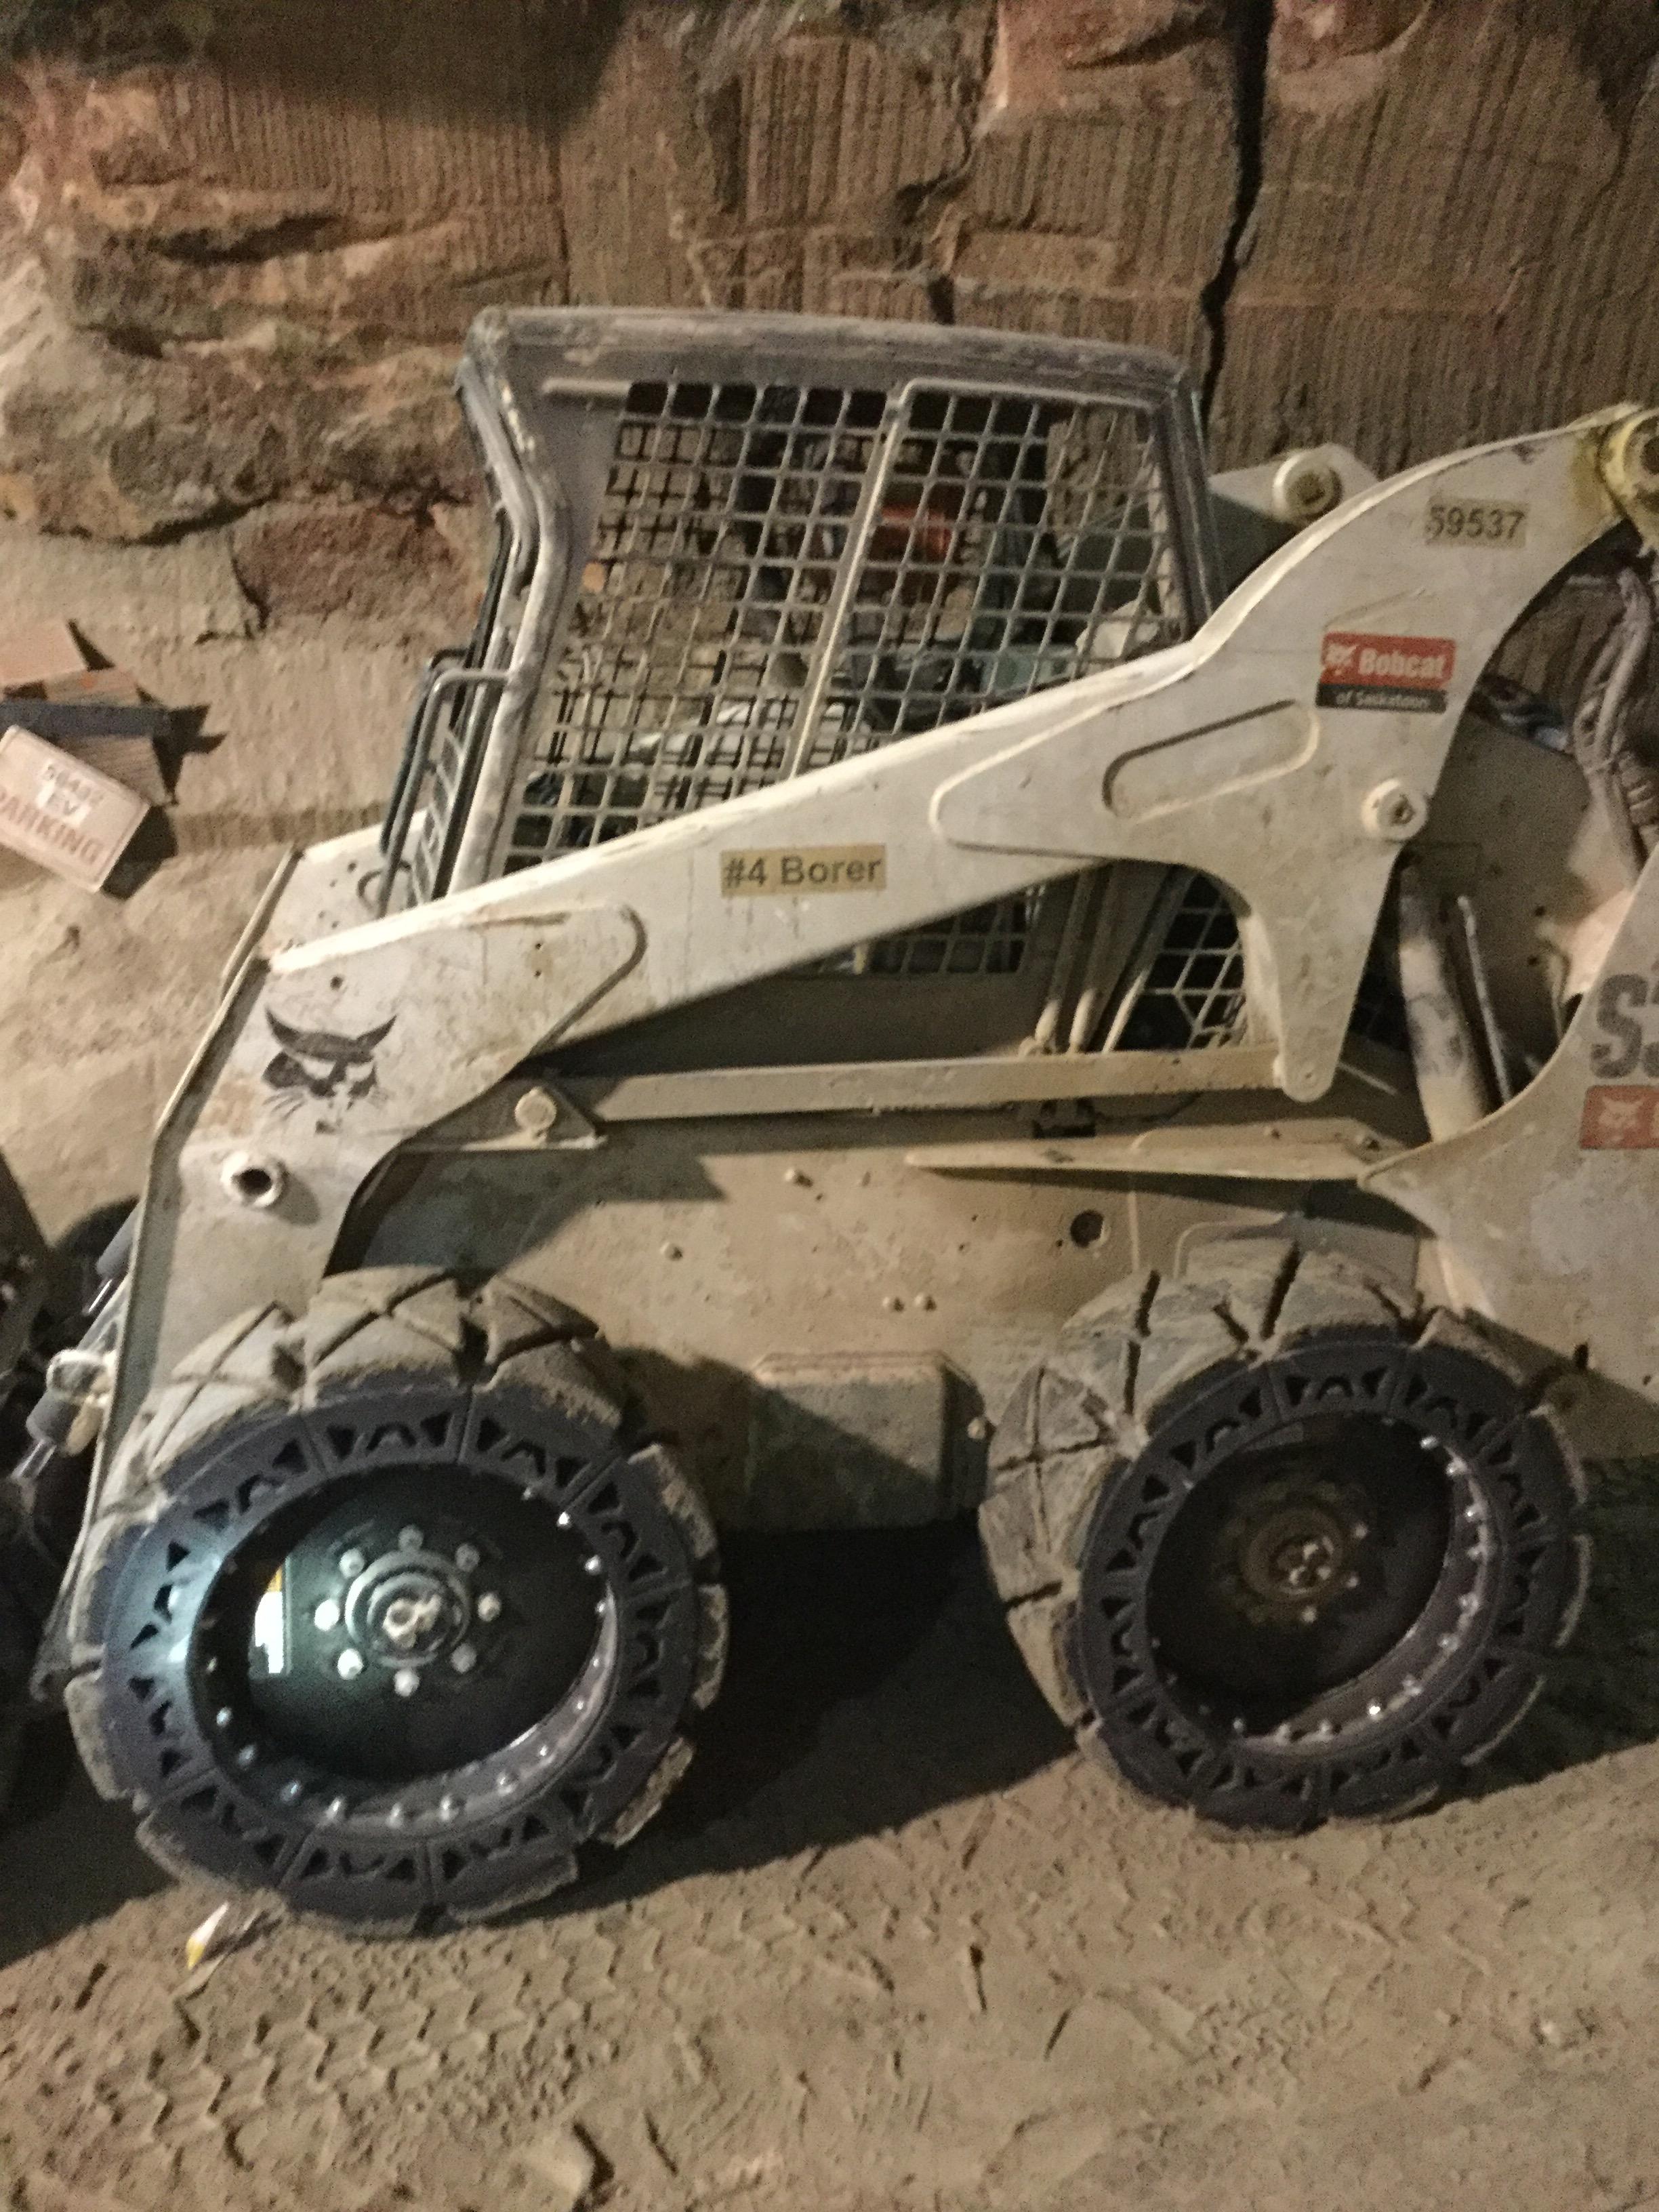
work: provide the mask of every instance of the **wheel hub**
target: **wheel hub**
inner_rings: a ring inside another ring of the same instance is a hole
[[[374,1559],[349,1584],[342,1610],[344,1633],[368,1659],[384,1668],[424,1667],[458,1649],[475,1620],[478,1594],[475,1577],[468,1577],[453,1561],[435,1553],[398,1552]],[[326,1620],[329,1599],[318,1606]],[[492,1595],[487,1577],[483,1596]]]
[[[609,1598],[585,1542],[544,1504],[500,1484],[459,1483],[444,1470],[386,1468],[322,1495],[297,1518],[274,1522],[269,1544],[234,1570],[213,1611],[222,1625],[212,1635],[215,1725],[234,1735],[245,1728],[321,1773],[403,1784],[490,1757],[537,1722],[580,1698],[580,1721],[593,1710],[586,1672],[603,1640]]]
[[[1467,1613],[1457,1609],[1480,1575],[1481,1537],[1463,1463],[1403,1425],[1368,1417],[1315,1416],[1229,1458],[1176,1516],[1152,1577],[1151,1601],[1161,1661],[1203,1713],[1231,1709],[1235,1735],[1316,1735],[1375,1718],[1370,1671],[1402,1644],[1432,1606],[1445,1616],[1435,1622],[1430,1650],[1442,1660],[1456,1646]]]
[[[1217,1591],[1237,1612],[1258,1626],[1311,1626],[1344,1592],[1358,1587],[1358,1562],[1370,1531],[1355,1502],[1345,1501],[1335,1484],[1320,1482],[1300,1487],[1289,1482],[1267,1486],[1241,1505],[1220,1533],[1215,1549]]]

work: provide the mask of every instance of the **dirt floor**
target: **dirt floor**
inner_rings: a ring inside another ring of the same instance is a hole
[[[581,2202],[637,2212],[727,2205],[749,2212],[1379,2212],[1486,2204],[1505,2212],[1629,2212],[1659,2197],[1659,1472],[1626,1471],[1597,1492],[1601,1570],[1578,1647],[1468,1801],[1388,1829],[1334,1830],[1293,1844],[1230,1840],[1134,1801],[1073,1755],[1004,1636],[967,1528],[850,1540],[750,1539],[732,1547],[733,1663],[685,1790],[628,1855],[595,1864],[588,1887],[509,1924],[427,1943],[351,1942],[315,1926],[274,1925],[191,1977],[184,1943],[216,1896],[167,1885],[79,1776],[59,1723],[44,1721],[0,1857],[0,2186],[14,2212],[564,2212]],[[149,1121],[181,1063],[243,909],[284,837],[345,827],[373,805],[424,640],[331,629],[261,631],[215,540],[119,556],[21,538],[3,544],[14,606],[81,614],[98,644],[176,703],[204,704],[214,746],[184,761],[173,858],[125,902],[87,899],[18,871],[0,876],[0,1139],[54,1229],[137,1185]]]

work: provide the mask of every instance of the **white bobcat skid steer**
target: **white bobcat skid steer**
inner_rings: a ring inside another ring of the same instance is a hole
[[[459,378],[501,533],[474,638],[428,672],[383,831],[316,848],[272,885],[156,1142],[94,1490],[46,1659],[99,1784],[132,1801],[157,1855],[363,1924],[489,1915],[569,1879],[585,1845],[630,1838],[683,1771],[726,1645],[715,1528],[897,1524],[978,1508],[991,1571],[1036,1679],[1077,1736],[1156,1797],[1269,1829],[1402,1808],[1449,1787],[1522,1716],[1583,1595],[1582,1455],[1639,1443],[1659,1374],[1649,1212],[1659,1164],[1659,877],[1644,863],[1653,795],[1626,730],[1652,618],[1645,567],[1659,419],[1631,408],[1431,464],[1377,486],[1331,451],[1209,486],[1188,383],[1172,363],[1103,346],[842,322],[568,311],[483,316]],[[1524,613],[1553,594],[1600,658],[1552,702],[1491,672]]]

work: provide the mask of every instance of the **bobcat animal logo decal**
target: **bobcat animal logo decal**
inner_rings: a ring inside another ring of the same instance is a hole
[[[266,1019],[280,1048],[264,1070],[264,1084],[279,1094],[278,1110],[290,1113],[310,1100],[348,1103],[368,1097],[378,1088],[374,1054],[394,1025],[395,1016],[372,1030],[353,1036],[290,1027],[267,1009]]]

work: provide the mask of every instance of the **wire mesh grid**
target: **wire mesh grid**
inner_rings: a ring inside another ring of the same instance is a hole
[[[866,387],[679,382],[634,384],[622,415],[604,500],[569,624],[529,737],[500,866],[507,872],[727,799],[1175,641],[1188,627],[1155,428],[1149,415],[1122,402],[1057,400],[927,386],[897,398]],[[842,973],[1006,972],[1026,943],[1035,894],[829,963]]]
[[[817,962],[800,972],[819,975],[907,977],[1017,975],[1022,968],[1048,887],[1040,886],[946,917],[923,927],[867,942]]]
[[[1119,1049],[1200,1050],[1241,1042],[1245,1021],[1245,957],[1236,915],[1220,888],[1208,877],[1194,874],[1189,879],[1117,1040]]]
[[[575,604],[521,775],[504,868],[509,871],[762,787],[784,774],[853,519],[868,477],[885,413],[885,393],[871,389],[681,383],[633,385],[618,425],[614,456]]]
[[[815,768],[1175,641],[1186,629],[1170,550],[1156,444],[1144,419],[1129,409],[930,388],[913,392],[894,443],[836,647],[835,666],[805,763]]]

